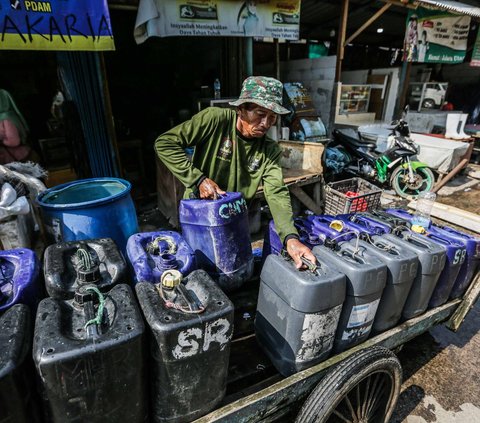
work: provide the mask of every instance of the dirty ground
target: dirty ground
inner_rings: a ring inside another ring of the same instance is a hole
[[[390,423],[469,423],[480,422],[480,303],[477,302],[456,334],[452,332],[442,325],[436,327],[406,344],[398,355],[403,367],[404,375],[401,395]],[[480,184],[455,191],[449,196],[439,195],[436,201],[480,214]],[[460,184],[454,181],[449,187]]]

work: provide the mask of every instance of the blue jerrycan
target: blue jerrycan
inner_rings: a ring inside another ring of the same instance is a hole
[[[127,255],[133,274],[133,283],[142,282],[159,283],[162,275],[166,270],[177,269],[185,276],[196,269],[196,264],[195,255],[193,251],[182,236],[178,233],[173,231],[157,231],[153,232],[138,233],[131,236],[127,243]]]
[[[466,256],[466,245],[461,241],[455,240],[449,236],[445,232],[441,232],[430,226],[425,235],[429,239],[445,247],[446,251],[446,263],[435,288],[429,301],[429,307],[432,308],[439,306],[445,303],[448,299],[461,268],[464,263]]]
[[[283,245],[277,232],[273,220],[271,220],[265,232],[262,256],[263,263],[269,254],[280,254],[283,248]],[[320,245],[322,241],[319,237],[312,232],[311,227],[307,219],[299,218],[294,218],[294,224],[299,233],[300,241],[311,249],[316,245]]]
[[[35,313],[37,305],[42,296],[42,291],[39,279],[40,266],[36,254],[32,250],[24,248],[0,251],[0,313],[6,310],[16,304],[25,304],[29,306],[31,311]]]
[[[259,343],[276,368],[282,375],[287,376],[311,366],[327,358],[333,346],[334,337],[345,297],[346,284],[344,275],[338,272],[330,265],[326,263],[321,255],[317,257],[317,268],[306,271],[299,271],[292,261],[277,255],[269,255],[266,260],[262,270],[255,325],[256,336]]]
[[[322,244],[326,245],[335,242],[347,241],[358,236],[359,228],[353,226],[339,220],[329,215],[315,215],[313,216],[309,216],[307,219],[310,224],[311,228],[310,230],[317,236],[323,240]]]
[[[349,221],[365,228],[364,230],[370,235],[380,235],[392,232],[391,231],[391,228],[386,224],[382,222],[378,219],[372,218],[369,214],[365,213],[357,213],[353,214],[339,215],[336,217],[344,221]]]
[[[480,237],[468,234],[464,232],[446,226],[439,228],[441,227],[434,226],[435,231],[439,231],[449,238],[458,242],[462,242],[465,247],[466,254],[466,258],[461,268],[457,278],[450,294],[450,298],[453,299],[461,297],[466,292],[477,270],[480,259]]]
[[[409,219],[405,219],[401,217],[389,213],[386,211],[377,209],[370,212],[371,217],[376,219],[390,226],[392,232],[396,230],[401,230],[405,227],[409,228],[411,227],[411,223]]]
[[[246,202],[241,193],[237,192],[228,192],[215,200],[205,200],[191,199],[181,200],[179,210],[179,219],[183,235],[187,242],[195,253],[198,267],[207,271],[225,292],[237,289],[252,276],[254,262],[249,234],[248,212]]]

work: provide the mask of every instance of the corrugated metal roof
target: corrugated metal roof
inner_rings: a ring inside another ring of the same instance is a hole
[[[480,18],[480,7],[475,6],[455,1],[443,0],[417,0],[422,5],[428,5],[445,10],[455,12],[460,14],[467,15],[475,17]]]

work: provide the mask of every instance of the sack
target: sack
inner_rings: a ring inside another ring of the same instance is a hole
[[[26,161],[31,152],[31,148],[26,145],[20,145],[13,147],[8,147],[3,144],[0,148],[0,164],[3,165],[11,162]]]

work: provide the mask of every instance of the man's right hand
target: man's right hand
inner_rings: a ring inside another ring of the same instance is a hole
[[[218,194],[222,195],[227,193],[226,192],[220,189],[220,187],[212,180],[208,178],[205,178],[200,184],[198,187],[199,191],[199,195],[201,199],[217,199]]]

